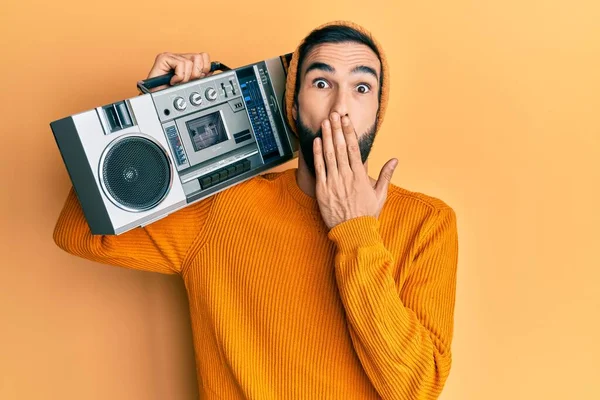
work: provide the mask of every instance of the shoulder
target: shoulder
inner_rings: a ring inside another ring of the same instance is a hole
[[[248,179],[233,186],[220,193],[220,194],[229,196],[230,195],[238,196],[242,193],[246,193],[256,191],[264,191],[278,186],[286,171],[277,171],[275,172],[266,172]]]
[[[211,200],[206,200],[213,203],[212,207],[216,213],[226,212],[231,213],[245,212],[249,208],[255,208],[256,205],[271,203],[280,197],[280,192],[283,186],[280,181],[285,171],[281,172],[269,172],[257,175],[234,185],[213,195]]]
[[[414,204],[414,207],[420,207],[434,211],[449,209],[453,208],[445,201],[437,197],[420,192],[409,190],[391,183],[388,192],[388,199],[391,199],[393,203]]]
[[[400,224],[403,226],[412,226],[412,228],[420,231],[432,226],[442,219],[456,221],[456,215],[454,209],[445,201],[438,197],[420,192],[414,191],[392,184],[389,185],[387,201],[382,212],[382,217],[385,212],[384,220],[393,225]]]
[[[263,210],[265,206],[270,207],[280,198],[279,191],[278,179],[283,176],[283,172],[268,172],[262,175],[255,176],[210,196],[196,201],[173,212],[169,215],[151,224],[148,228],[154,232],[164,232],[170,235],[184,232],[193,236],[197,236],[201,232],[211,229],[228,221],[234,223],[238,215],[249,215],[258,210]]]
[[[267,172],[263,174],[256,177],[257,178],[263,181],[268,182],[275,182],[283,177],[284,174],[290,170],[285,170],[283,171],[275,171]]]

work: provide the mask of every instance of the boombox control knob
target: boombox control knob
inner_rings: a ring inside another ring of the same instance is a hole
[[[177,97],[174,101],[174,106],[177,110],[182,111],[187,107],[187,104],[185,100],[181,97]]]
[[[202,103],[202,99],[201,95],[197,92],[193,92],[190,97],[190,102],[195,106],[197,106],[201,104]]]
[[[211,87],[206,90],[205,95],[208,100],[212,101],[216,100],[217,96],[217,93],[215,89]]]

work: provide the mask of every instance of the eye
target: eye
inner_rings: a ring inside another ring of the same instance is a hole
[[[359,93],[366,94],[366,93],[370,92],[371,89],[369,85],[365,84],[359,84],[357,88],[358,88]],[[361,89],[362,87],[362,91]]]
[[[319,89],[324,89],[328,87],[330,85],[323,79],[318,79],[320,78],[313,80],[313,85],[314,85]],[[325,85],[327,86],[324,86]]]

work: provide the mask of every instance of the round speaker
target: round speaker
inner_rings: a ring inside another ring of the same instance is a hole
[[[108,197],[118,206],[130,211],[143,211],[154,207],[162,201],[169,191],[172,175],[170,161],[160,145],[149,139],[139,136],[126,136],[113,141],[105,151],[100,163],[101,180]]]

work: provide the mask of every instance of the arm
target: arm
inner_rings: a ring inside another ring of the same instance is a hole
[[[198,236],[210,211],[214,196],[210,197],[176,212],[143,228],[139,227],[117,236],[113,235],[92,235],[80,204],[72,186],[54,230],[53,239],[60,248],[71,254],[97,262],[123,267],[169,274],[176,274],[181,272],[183,263],[189,250]]]
[[[402,287],[398,290],[392,274],[394,259],[391,253],[385,248],[378,230],[379,222],[375,217],[369,216],[354,218],[335,227],[329,232],[329,236],[337,245],[335,269],[339,291],[346,311],[349,329],[355,349],[367,374],[380,395],[386,399],[434,399],[439,395],[449,374],[451,363],[450,347],[453,331],[453,324],[458,246],[455,213],[450,207],[434,211],[433,220],[419,240],[417,251]]]

